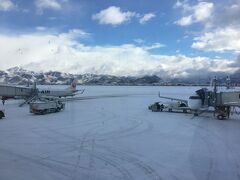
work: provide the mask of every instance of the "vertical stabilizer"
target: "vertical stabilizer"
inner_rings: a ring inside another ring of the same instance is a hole
[[[229,89],[231,88],[231,80],[229,76],[227,76],[226,81],[226,88]]]
[[[35,80],[33,84],[33,89],[36,90],[37,88],[37,82]]]
[[[77,84],[77,80],[73,79],[71,84],[70,89],[72,92],[76,92],[77,90],[76,91]]]

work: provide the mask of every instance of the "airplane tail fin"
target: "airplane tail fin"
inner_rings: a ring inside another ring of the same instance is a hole
[[[77,91],[76,86],[77,88],[77,80],[73,79],[69,88],[72,92],[76,92]]]

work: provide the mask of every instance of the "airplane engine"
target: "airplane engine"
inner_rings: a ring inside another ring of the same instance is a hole
[[[188,105],[190,109],[195,110],[197,110],[201,108],[202,106],[202,101],[200,97],[196,95],[194,96],[190,96],[188,101]]]

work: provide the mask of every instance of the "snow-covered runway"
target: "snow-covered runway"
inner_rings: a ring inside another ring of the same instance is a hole
[[[153,113],[147,109],[148,105],[159,100],[157,96],[159,90],[164,95],[186,99],[198,87],[105,87],[87,86],[85,96],[101,96],[97,98],[67,102],[64,112],[39,116],[30,114],[27,105],[19,109],[17,101],[7,101],[5,108],[7,118],[0,121],[0,180],[66,180],[85,180],[89,179],[104,180],[135,180],[164,180],[169,179],[198,180],[209,179],[228,180],[240,179],[240,119],[236,116],[226,121],[220,121],[208,116],[193,118],[191,114],[171,113],[164,112],[160,113]]]

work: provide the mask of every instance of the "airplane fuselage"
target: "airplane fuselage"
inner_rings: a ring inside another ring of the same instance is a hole
[[[68,90],[59,90],[43,89],[38,89],[38,95],[41,96],[47,96],[60,97],[73,96],[75,95],[74,91]]]
[[[58,90],[44,89],[36,89],[31,87],[27,87],[10,85],[0,85],[0,99],[5,100],[13,98],[21,98],[26,99],[37,94],[39,96],[44,96],[61,97],[74,96],[76,91],[69,89]]]

